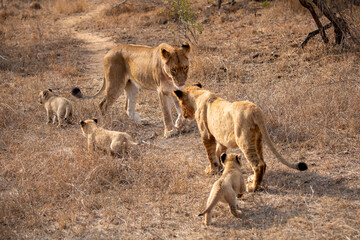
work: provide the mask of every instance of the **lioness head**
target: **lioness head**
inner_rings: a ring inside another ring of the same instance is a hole
[[[188,55],[190,51],[190,44],[184,43],[180,48],[171,46],[166,44],[162,44],[159,46],[161,55],[162,63],[163,70],[168,77],[171,78],[173,84],[176,89],[182,89],[185,87],[185,83],[187,79],[189,64]]]
[[[83,134],[85,137],[92,132],[93,128],[97,126],[97,121],[98,123],[97,119],[88,119],[84,121],[83,120],[79,123]]]
[[[196,83],[191,86],[186,87],[184,90],[173,90],[173,94],[175,95],[179,102],[183,117],[189,120],[193,120],[195,117],[195,107],[194,109],[195,103],[191,102],[190,98],[188,96],[189,92],[193,90],[201,89],[202,87],[203,86],[199,83]]]
[[[48,90],[41,91],[39,95],[39,100],[40,104],[43,104],[49,97],[53,95],[52,90],[53,89],[46,89]]]
[[[221,161],[224,166],[225,170],[227,168],[240,168],[241,166],[241,161],[240,163],[241,156],[234,153],[228,153],[230,154],[223,153],[220,157]]]

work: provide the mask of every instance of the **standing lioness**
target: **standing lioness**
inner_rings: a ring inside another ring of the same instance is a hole
[[[307,165],[303,162],[297,163],[291,163],[287,161],[278,153],[271,140],[266,128],[262,112],[255,104],[247,101],[230,102],[218,97],[210,91],[202,89],[200,84],[195,84],[184,89],[183,91],[179,90],[173,90],[179,101],[183,116],[191,120],[195,118],[197,123],[200,134],[210,162],[210,166],[207,172],[213,172],[221,166],[218,161],[218,157],[229,148],[240,148],[251,165],[254,172],[254,180],[252,184],[248,186],[248,191],[255,191],[262,182],[266,167],[263,157],[262,139],[264,138],[265,142],[280,162],[291,168],[302,171],[307,169]]]
[[[104,58],[104,78],[103,85],[100,91],[92,96],[83,96],[79,88],[74,88],[71,93],[78,98],[93,98],[97,96],[105,90],[105,96],[99,105],[103,116],[107,110],[116,100],[125,89],[126,97],[125,109],[129,117],[140,123],[142,121],[135,112],[135,106],[138,95],[139,88],[157,91],[163,116],[163,121],[165,126],[164,137],[170,137],[177,133],[172,120],[171,113],[171,102],[174,101],[178,116],[175,126],[179,127],[183,121],[180,108],[176,100],[172,95],[172,89],[183,89],[187,79],[189,64],[188,55],[190,51],[190,45],[184,44],[179,48],[163,43],[157,47],[153,47],[133,45],[121,45],[114,48],[107,53]]]

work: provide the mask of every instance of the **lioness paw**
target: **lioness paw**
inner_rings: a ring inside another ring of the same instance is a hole
[[[174,129],[170,131],[165,130],[164,135],[165,138],[170,138],[178,135],[179,133],[178,129]]]

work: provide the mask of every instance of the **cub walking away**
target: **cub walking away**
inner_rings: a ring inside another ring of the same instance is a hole
[[[67,99],[63,97],[56,96],[53,92],[52,89],[46,89],[48,90],[41,91],[39,95],[39,100],[40,104],[44,104],[45,110],[46,108],[47,120],[47,124],[51,123],[51,118],[53,115],[53,123],[55,124],[57,120],[58,122],[57,128],[58,127],[62,126],[62,125],[64,121],[69,121],[69,118],[72,117],[73,111],[72,103]]]
[[[213,209],[219,201],[229,204],[230,211],[235,217],[240,218],[240,212],[238,212],[237,197],[240,198],[245,191],[246,191],[246,187],[244,181],[241,170],[240,156],[236,154],[232,153],[229,154],[223,153],[220,158],[224,166],[224,170],[222,175],[214,184],[211,190],[210,195],[207,202],[207,207],[205,211],[197,216],[203,216],[205,213],[205,224],[207,225],[211,224],[211,215]]]

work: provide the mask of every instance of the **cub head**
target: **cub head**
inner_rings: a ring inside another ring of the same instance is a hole
[[[195,83],[191,86],[186,87],[184,90],[173,90],[173,93],[175,97],[176,97],[178,101],[182,112],[182,116],[187,119],[189,120],[193,120],[195,117],[195,111],[196,111],[195,107],[196,103],[192,101],[193,100],[189,97],[189,93],[194,90],[197,90],[202,88],[202,85],[199,83]]]
[[[220,159],[223,165],[224,165],[224,169],[231,167],[232,168],[237,167],[235,168],[240,168],[241,166],[241,160],[240,162],[241,156],[234,153],[228,153],[230,154],[223,153],[220,157]]]
[[[173,84],[176,89],[182,89],[185,87],[185,83],[187,79],[188,74],[189,64],[188,55],[190,51],[190,46],[188,43],[184,43],[180,48],[171,46],[167,44],[162,44],[159,46],[163,70],[168,77],[171,78]]]
[[[52,89],[46,89],[48,90],[41,91],[39,95],[39,100],[40,104],[43,104],[49,97],[54,95],[52,91]]]
[[[91,132],[92,134],[93,128],[97,126],[97,121],[98,123],[97,119],[86,119],[88,120],[83,120],[79,123],[83,134],[86,138]]]

